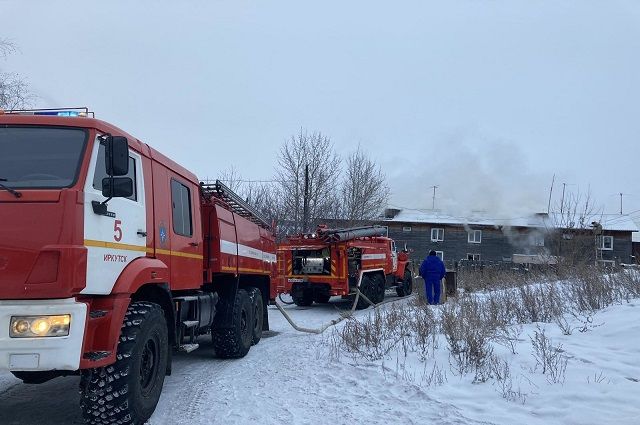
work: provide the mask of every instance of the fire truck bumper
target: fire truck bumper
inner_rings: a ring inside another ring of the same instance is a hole
[[[76,370],[79,368],[87,311],[87,304],[76,302],[75,298],[51,300],[0,300],[0,369],[8,369],[14,371]],[[57,315],[70,315],[69,331],[67,336],[21,337],[11,337],[10,330],[12,317],[24,317],[55,316]]]

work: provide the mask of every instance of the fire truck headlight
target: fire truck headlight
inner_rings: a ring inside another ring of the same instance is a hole
[[[15,316],[11,317],[10,328],[10,337],[15,338],[55,337],[68,336],[70,327],[71,315],[55,315],[53,316]]]

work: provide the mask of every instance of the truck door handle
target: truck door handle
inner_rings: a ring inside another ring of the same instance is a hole
[[[190,242],[189,245],[195,247],[196,247],[200,244],[197,242]]]
[[[146,237],[147,236],[147,232],[139,230],[138,229],[137,234],[142,237]]]

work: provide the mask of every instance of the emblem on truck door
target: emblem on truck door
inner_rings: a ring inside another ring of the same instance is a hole
[[[161,246],[164,246],[166,244],[167,238],[167,231],[165,226],[163,222],[161,222],[159,226],[159,232],[160,242]]]

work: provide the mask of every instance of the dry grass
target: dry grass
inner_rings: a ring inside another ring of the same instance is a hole
[[[422,380],[430,386],[446,382],[446,373],[434,365],[429,371],[425,366],[436,350],[439,334],[445,337],[452,372],[459,375],[472,374],[474,382],[495,381],[497,389],[505,399],[524,403],[526,396],[514,383],[507,363],[493,354],[494,344],[503,345],[516,355],[516,346],[521,341],[522,325],[532,323],[549,323],[558,325],[564,334],[569,335],[575,330],[585,332],[598,325],[593,323],[593,312],[616,303],[624,303],[640,296],[640,272],[625,270],[609,275],[594,267],[582,267],[567,275],[566,279],[551,283],[538,275],[534,283],[531,277],[507,273],[484,273],[473,280],[471,275],[466,276],[465,288],[478,288],[474,291],[465,290],[459,297],[450,299],[438,309],[425,303],[422,291],[416,288],[417,295],[407,302],[393,303],[379,309],[371,310],[367,316],[359,319],[350,319],[340,331],[334,331],[329,342],[334,358],[345,352],[355,360],[362,359],[373,361],[389,358],[393,355],[406,357],[410,353],[415,353],[425,364]],[[560,346],[555,346],[539,326],[530,339],[537,366],[551,384],[563,383],[568,361]]]

